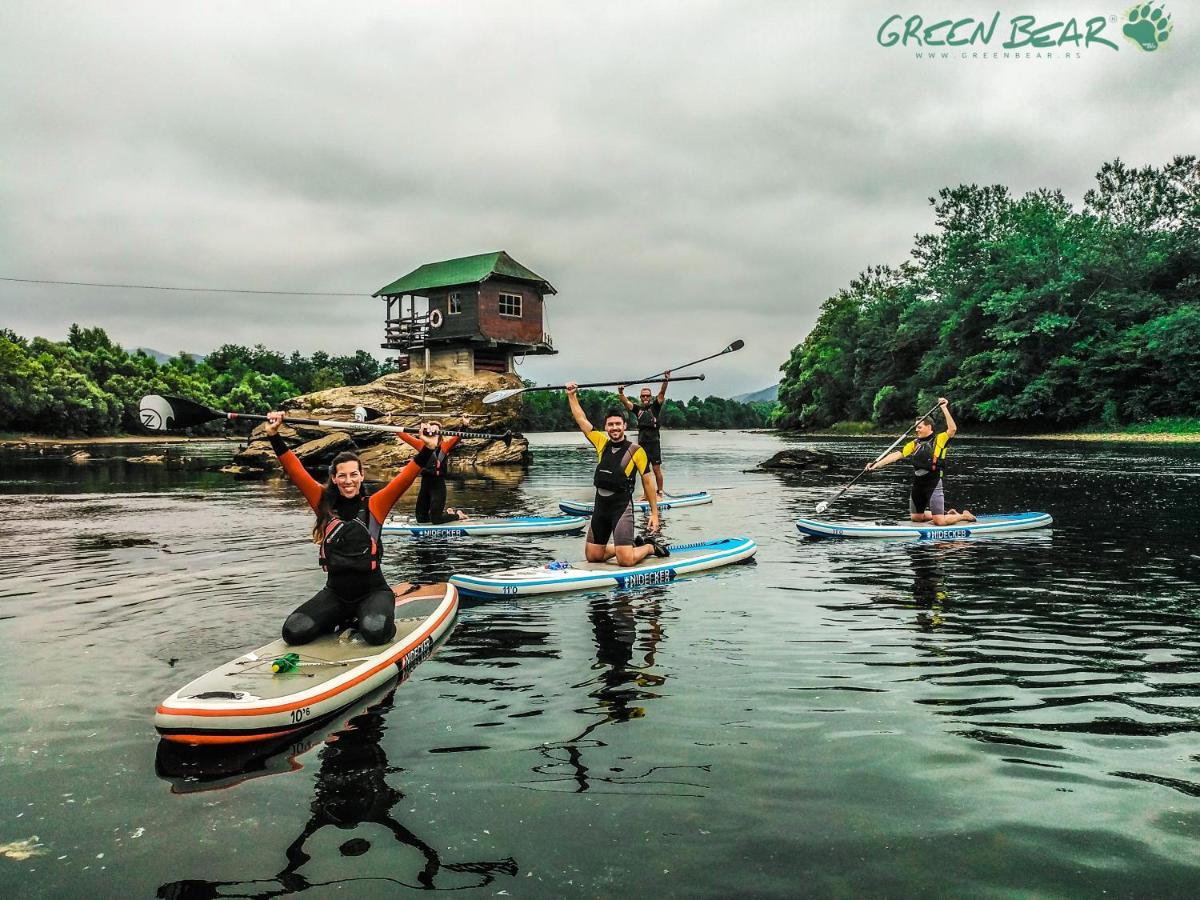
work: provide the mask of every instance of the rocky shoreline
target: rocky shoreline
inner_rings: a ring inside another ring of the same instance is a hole
[[[370,421],[375,424],[398,425],[415,428],[423,420],[437,420],[447,429],[459,428],[502,433],[511,429],[519,413],[519,399],[493,405],[483,405],[482,398],[495,390],[522,386],[517,376],[483,373],[470,377],[449,370],[433,368],[427,376],[422,370],[389,374],[367,385],[334,388],[294,398],[281,405],[285,413],[296,417],[351,421],[358,406],[380,413]],[[340,451],[358,452],[368,477],[381,480],[404,465],[416,452],[389,433],[348,430],[330,430],[308,425],[289,426],[286,421],[279,434],[307,467],[326,466]],[[462,439],[449,458],[449,471],[471,466],[526,465],[532,460],[527,440],[518,434],[507,444],[497,440]],[[278,468],[278,461],[261,424],[250,434],[248,443],[233,456],[232,464],[221,470],[240,478],[260,476]]]

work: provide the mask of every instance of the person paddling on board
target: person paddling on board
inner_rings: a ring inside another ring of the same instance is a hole
[[[625,409],[635,413],[638,427],[638,443],[646,452],[649,461],[653,468],[657,491],[657,498],[662,499],[664,495],[664,481],[660,437],[660,417],[671,373],[669,369],[663,373],[663,379],[657,396],[653,398],[649,387],[643,387],[640,392],[638,404],[634,404],[624,393],[624,385],[618,385],[618,396]]]
[[[910,517],[912,522],[931,522],[935,525],[952,525],[962,521],[973,522],[977,518],[969,511],[946,510],[943,483],[947,442],[957,433],[957,428],[948,406],[948,400],[944,397],[937,400],[947,427],[945,431],[934,433],[932,416],[923,416],[915,424],[915,439],[877,461],[867,463],[866,470],[874,471],[902,458],[910,458],[914,468],[914,476],[910,496]]]
[[[436,421],[422,422],[419,430],[421,437],[400,433],[399,438],[419,451],[426,446],[425,438],[432,438],[435,446],[432,454],[421,470],[421,483],[416,504],[415,517],[417,522],[437,525],[467,519],[466,513],[459,509],[445,506],[447,493],[446,480],[449,454],[460,439],[457,435],[437,443],[441,435],[441,423]]]
[[[585,556],[588,562],[604,562],[614,557],[621,567],[634,566],[651,554],[662,557],[670,556],[669,550],[658,534],[659,522],[656,492],[648,470],[649,465],[645,451],[627,438],[624,414],[620,409],[609,410],[605,418],[604,433],[594,429],[579,403],[577,383],[573,381],[565,385],[572,416],[580,430],[596,450],[598,461],[593,480],[596,490],[592,516],[585,540]],[[634,537],[633,495],[635,478],[640,474],[645,495],[650,507],[650,515],[646,537]]]
[[[340,452],[329,465],[329,476],[323,485],[312,477],[278,434],[285,414],[274,410],[268,414],[265,430],[287,476],[306,498],[316,514],[312,538],[320,547],[319,561],[328,574],[325,587],[290,614],[283,625],[282,636],[288,645],[304,645],[344,624],[357,620],[357,629],[369,645],[381,645],[390,642],[395,634],[395,597],[382,573],[382,525],[395,502],[410,487],[433,454],[438,442],[432,437],[426,439],[420,452],[382,489],[370,493],[363,483],[362,465],[356,453]]]

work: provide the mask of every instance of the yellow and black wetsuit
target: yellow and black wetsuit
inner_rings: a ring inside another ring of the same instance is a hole
[[[923,439],[918,438],[908,442],[901,450],[902,457],[909,458],[914,467],[914,478],[910,496],[910,513],[922,513],[928,510],[935,515],[945,515],[944,493],[941,489],[949,436],[948,432],[939,432]]]
[[[618,443],[612,442],[604,432],[593,430],[586,435],[596,449],[598,462],[594,478],[596,493],[592,517],[586,539],[588,543],[606,545],[611,537],[615,546],[634,546],[633,491],[637,475],[645,473],[649,465],[646,453],[639,445],[626,439]]]

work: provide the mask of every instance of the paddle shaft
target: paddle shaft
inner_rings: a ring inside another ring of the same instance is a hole
[[[655,376],[650,378],[626,381],[615,381],[596,383],[576,384],[577,389],[598,387],[625,386],[637,385],[647,383],[658,383],[659,377]],[[566,384],[557,386],[538,386],[525,388],[522,392],[566,390]],[[702,374],[697,376],[687,376],[676,379],[670,381],[704,381],[706,377]]]
[[[741,349],[744,345],[744,341],[736,340],[721,351],[694,361],[672,367],[654,375],[646,377],[645,381],[648,382],[660,378],[668,372],[674,372]],[[686,380],[686,378],[670,379],[671,380]],[[639,384],[644,382],[631,382],[634,384]]]
[[[420,430],[409,427],[347,421],[310,419],[306,418],[289,418],[285,416],[284,423],[316,426],[329,429],[370,431],[392,433],[403,433],[420,435]],[[454,436],[464,438],[472,438],[501,440],[512,435],[452,430],[442,430],[439,436]],[[267,417],[262,415],[226,412],[218,414],[230,420],[267,421]]]
[[[818,505],[818,510],[822,511],[842,496],[864,475],[871,470],[864,468],[834,496]],[[912,431],[916,426],[915,422],[885,450],[876,457],[872,464],[877,463],[895,449]],[[928,412],[925,417],[932,416],[940,407],[940,403]]]

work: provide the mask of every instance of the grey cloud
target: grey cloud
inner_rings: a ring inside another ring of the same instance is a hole
[[[538,379],[609,377],[618,361],[649,369],[708,354],[738,336],[749,348],[713,365],[704,388],[721,394],[765,387],[814,321],[821,302],[868,265],[903,262],[916,235],[933,227],[927,198],[945,185],[1000,182],[1016,191],[1059,186],[1078,203],[1101,163],[1119,155],[1132,165],[1160,164],[1197,146],[1197,58],[1183,23],[1163,53],[1093,51],[1080,61],[926,61],[875,45],[875,28],[891,12],[935,14],[937,4],[733,2],[608,4],[359,3],[342,10],[321,3],[43,4],[6,8],[0,60],[0,274],[101,281],[369,292],[424,261],[503,248],[550,279],[561,292],[550,304],[550,329],[562,354],[526,361],[523,371]],[[303,350],[377,350],[383,307],[375,300],[140,293],[0,284],[3,326],[60,338],[71,321],[106,325],[125,345],[203,351],[227,340]],[[1084,15],[1076,2],[1038,3],[1039,17]]]

